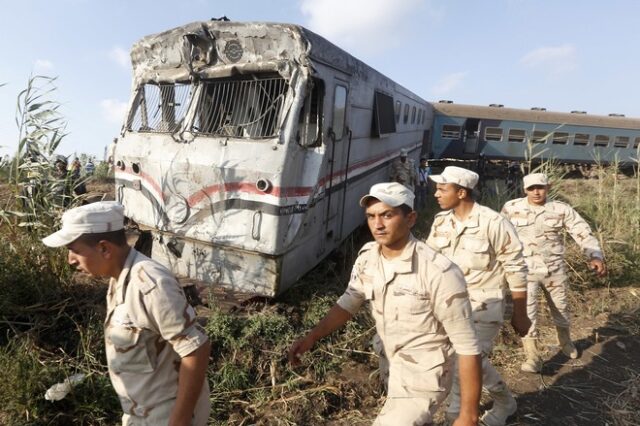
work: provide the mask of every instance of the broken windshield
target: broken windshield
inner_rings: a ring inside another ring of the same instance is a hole
[[[235,77],[226,79],[206,80],[201,82],[202,86],[201,95],[196,108],[196,112],[192,129],[195,134],[244,138],[269,138],[277,135],[280,125],[283,106],[288,87],[287,83],[282,77],[274,75],[258,76],[253,75],[248,77]]]
[[[134,112],[127,127],[130,130],[138,132],[172,133],[176,131],[180,126],[188,108],[191,96],[191,85],[183,83],[147,83],[139,88],[134,105]]]

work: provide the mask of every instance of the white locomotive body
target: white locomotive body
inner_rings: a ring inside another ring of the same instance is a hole
[[[152,256],[180,276],[271,297],[291,286],[349,235],[365,219],[357,202],[372,184],[388,180],[390,162],[406,147],[415,159],[424,148],[433,116],[431,105],[319,36],[299,26],[283,24],[218,22],[214,21],[190,24],[140,40],[132,49],[134,76],[129,112],[115,149],[116,198],[125,205],[126,215],[153,234]]]

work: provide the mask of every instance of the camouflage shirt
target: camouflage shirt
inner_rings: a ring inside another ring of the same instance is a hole
[[[414,160],[408,158],[404,163],[398,158],[396,158],[391,165],[390,178],[391,181],[400,183],[413,191],[415,187],[416,181],[416,171],[415,164]]]
[[[504,290],[507,283],[511,291],[527,291],[527,268],[522,253],[522,246],[510,222],[498,213],[475,202],[474,207],[465,221],[460,223],[455,219],[453,210],[449,210],[438,213],[435,217],[427,242],[432,248],[446,256],[460,267],[465,277],[469,290]]]
[[[346,290],[336,303],[354,315],[365,301],[370,302],[372,315],[375,320],[377,332],[383,342],[387,358],[391,361],[397,356],[404,359],[411,359],[425,371],[430,367],[442,364],[451,355],[451,345],[459,354],[472,355],[480,353],[471,317],[471,309],[463,277],[459,269],[447,259],[435,252],[425,244],[412,237],[401,255],[389,261],[393,267],[393,272],[385,277],[379,245],[375,242],[368,243],[362,248],[354,265],[350,281]]]
[[[531,273],[547,274],[563,269],[564,241],[564,230],[568,232],[589,258],[596,258],[603,259],[603,254],[598,241],[593,235],[589,226],[583,218],[571,207],[565,203],[557,201],[548,201],[542,206],[536,206],[529,204],[526,197],[509,201],[504,205],[502,212],[513,224],[524,247],[523,252]]]
[[[182,289],[171,273],[166,268],[131,248],[118,280],[111,279],[107,296],[107,316],[105,322],[105,333],[106,353],[110,377],[115,390],[119,397],[124,413],[145,418],[157,404],[177,398],[178,377],[181,358],[188,355],[207,342],[208,338],[197,323],[194,309],[188,303]]]

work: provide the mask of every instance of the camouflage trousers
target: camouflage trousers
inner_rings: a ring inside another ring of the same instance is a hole
[[[122,426],[159,426],[168,425],[172,411],[176,401],[175,399],[171,399],[156,406],[150,410],[147,417],[142,417],[131,415],[125,413],[122,418]],[[207,426],[211,407],[209,399],[209,387],[205,378],[205,382],[198,398],[191,423],[191,426]]]
[[[528,274],[527,297],[527,314],[531,322],[531,326],[527,335],[529,337],[538,337],[537,323],[539,310],[539,292],[541,291],[547,302],[555,327],[568,328],[570,324],[567,296],[567,286],[568,278],[565,271],[561,270],[546,276],[539,274]]]
[[[385,389],[387,396],[385,403],[372,426],[386,426],[407,425],[422,426],[431,425],[437,408],[443,403],[451,386],[453,360],[449,358],[444,363],[431,366],[420,366],[428,371],[417,373],[411,371],[412,366],[403,361],[402,357],[397,356],[390,362],[385,354],[384,347],[380,337],[376,334],[373,339],[373,349],[379,356],[380,379]]]

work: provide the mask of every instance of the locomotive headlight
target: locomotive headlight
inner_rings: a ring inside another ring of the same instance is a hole
[[[256,187],[259,191],[264,192],[269,192],[272,188],[272,183],[268,180],[263,178],[259,178],[256,183]]]

